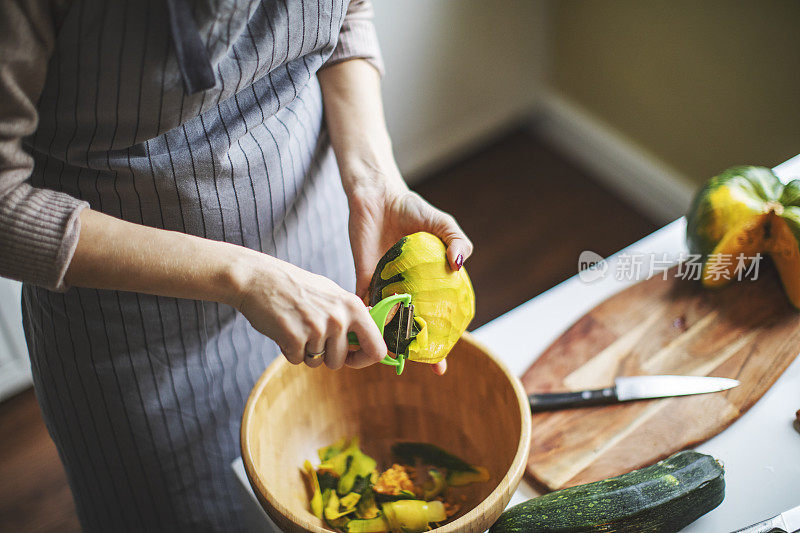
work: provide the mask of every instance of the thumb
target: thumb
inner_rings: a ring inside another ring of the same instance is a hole
[[[354,262],[356,277],[356,287],[355,294],[364,300],[368,295],[368,290],[378,258],[369,253],[364,252],[364,246],[359,243],[353,247],[354,254]]]
[[[473,245],[471,241],[460,227],[453,216],[430,206],[426,218],[426,230],[440,238],[446,246],[448,262],[453,270],[459,270],[465,261],[469,258],[473,251]]]
[[[372,270],[374,270],[374,265],[371,267],[363,263],[360,265],[356,262],[356,289],[355,294],[364,300],[368,295],[368,291],[372,276]]]

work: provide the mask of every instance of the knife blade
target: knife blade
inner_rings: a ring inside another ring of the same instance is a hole
[[[733,533],[768,533],[777,531],[781,531],[787,533],[795,533],[800,532],[800,505],[794,508],[775,516],[742,529],[737,530]]]
[[[529,395],[530,408],[537,411],[608,404],[637,400],[709,393],[726,390],[739,385],[737,380],[728,378],[712,377],[659,375],[649,376],[616,377],[614,386],[601,389],[558,393],[542,393]]]

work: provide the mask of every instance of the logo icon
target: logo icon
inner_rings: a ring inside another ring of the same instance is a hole
[[[585,283],[591,283],[604,278],[608,270],[608,264],[604,258],[598,254],[589,250],[585,250],[580,253],[578,261],[578,275],[580,280]]]

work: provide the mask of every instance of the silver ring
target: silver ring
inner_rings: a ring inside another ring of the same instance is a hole
[[[321,352],[317,353],[315,353],[307,352],[305,356],[307,360],[313,361],[317,360],[325,355],[326,351],[324,348]]]

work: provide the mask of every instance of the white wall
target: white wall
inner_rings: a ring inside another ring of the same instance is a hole
[[[30,363],[21,323],[22,321],[20,303],[21,284],[4,278],[0,278],[0,401],[27,387],[30,383]]]
[[[414,181],[426,172],[459,156],[516,120],[526,121],[543,84],[546,64],[546,2],[542,0],[500,0],[488,2],[481,0],[374,0],[376,15],[375,22],[386,66],[383,88],[387,119],[398,163],[409,181]]]

